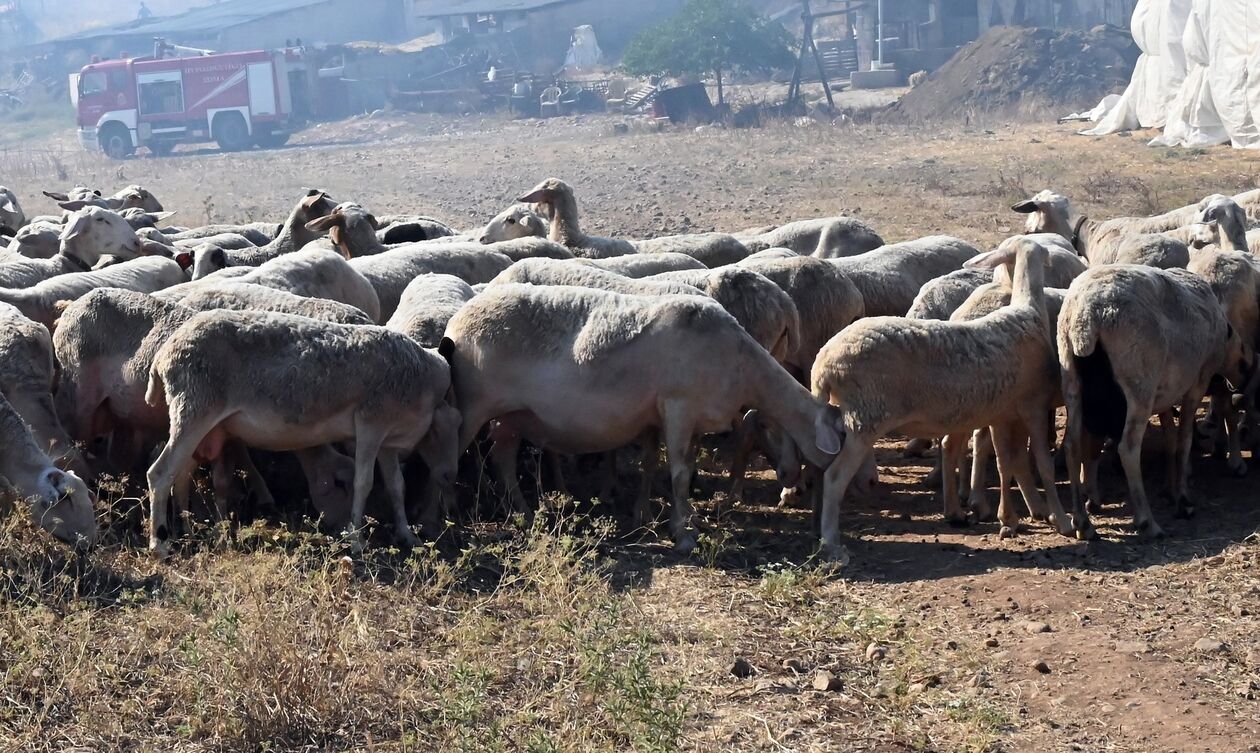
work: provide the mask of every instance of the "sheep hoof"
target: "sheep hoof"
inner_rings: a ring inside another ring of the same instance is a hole
[[[1008,539],[1015,538],[1018,534],[1015,526],[1004,525],[1000,528],[999,535],[999,539]]]
[[[969,526],[972,524],[972,520],[970,516],[964,513],[959,515],[946,515],[945,518],[946,522],[951,526],[957,528],[964,528]]]
[[[818,557],[820,561],[826,563],[834,569],[842,568],[848,566],[851,560],[850,554],[846,547],[840,544],[831,544],[823,543],[820,549]]]
[[[1166,537],[1167,535],[1159,525],[1152,519],[1136,524],[1137,531],[1144,536],[1151,539],[1161,539]]]
[[[343,532],[344,539],[349,543],[352,554],[359,555],[363,552],[366,546],[365,538],[362,532],[357,530]]]
[[[1047,521],[1056,528],[1060,535],[1070,537],[1074,535],[1076,530],[1071,520],[1066,516],[1051,515]]]
[[[1088,541],[1097,539],[1098,537],[1097,530],[1087,523],[1082,526],[1075,526],[1075,535],[1078,540],[1083,541]]]
[[[992,522],[996,520],[996,511],[990,506],[986,506],[976,505],[971,508],[976,520],[982,522]]]
[[[419,538],[408,528],[399,531],[396,535],[396,542],[400,545],[406,548],[413,548],[419,546],[420,542]]]
[[[167,560],[172,554],[172,548],[169,540],[151,538],[149,544],[150,553],[158,560]]]
[[[1087,512],[1093,515],[1097,515],[1103,513],[1103,507],[1101,503],[1094,500],[1088,500],[1085,506]]]
[[[697,544],[695,538],[689,534],[685,534],[675,540],[674,548],[675,552],[684,555],[690,555],[695,549]]]
[[[800,494],[798,488],[785,488],[781,490],[779,508],[794,508],[798,506],[800,499]]]

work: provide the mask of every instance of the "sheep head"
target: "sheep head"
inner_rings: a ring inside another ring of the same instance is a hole
[[[123,259],[130,259],[145,254],[158,252],[153,244],[145,245],[122,216],[114,212],[94,206],[89,206],[75,212],[68,220],[59,237],[60,252],[78,259],[90,268],[104,255],[113,255]]]
[[[493,218],[486,226],[478,240],[483,244],[487,244],[511,240],[522,237],[545,236],[547,231],[546,220],[526,204],[516,204]]]
[[[346,259],[353,258],[355,248],[372,248],[376,246],[377,240],[375,233],[380,228],[376,217],[357,204],[347,202],[336,206],[327,214],[307,222],[305,227],[314,232],[327,232],[330,240]]]
[[[37,483],[37,493],[28,500],[28,510],[34,522],[60,540],[79,547],[89,547],[96,542],[97,531],[93,496],[84,482],[74,473],[49,466],[42,472]]]
[[[1072,238],[1073,230],[1070,221],[1072,210],[1071,203],[1066,197],[1049,190],[1043,190],[1032,197],[1014,204],[1011,208],[1016,212],[1029,215],[1025,223],[1025,233],[1056,233],[1068,238]]]

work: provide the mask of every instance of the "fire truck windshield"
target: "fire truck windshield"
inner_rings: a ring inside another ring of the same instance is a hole
[[[85,74],[79,78],[79,92],[81,96],[88,96],[101,93],[107,91],[107,78],[104,72],[94,71]]]

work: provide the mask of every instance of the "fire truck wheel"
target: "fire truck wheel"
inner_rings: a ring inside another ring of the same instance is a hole
[[[283,133],[273,133],[259,134],[255,140],[258,145],[263,148],[276,148],[285,145],[289,139],[290,134],[281,132]]]
[[[112,159],[123,159],[134,153],[135,148],[127,128],[118,124],[112,124],[104,127],[99,136],[99,140],[102,151]]]
[[[214,122],[214,136],[217,143],[223,151],[238,151],[248,148],[251,144],[248,128],[243,118],[238,113],[225,113],[217,116]]]

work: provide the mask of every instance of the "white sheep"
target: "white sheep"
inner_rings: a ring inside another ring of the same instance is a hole
[[[920,289],[926,282],[961,268],[967,260],[979,255],[980,251],[970,243],[950,236],[931,236],[886,246],[854,256],[835,258],[826,260],[852,282],[862,295],[866,316],[903,316],[912,305]]]
[[[489,281],[513,264],[512,258],[479,244],[446,244],[409,244],[375,255],[350,259],[349,264],[354,270],[367,279],[375,290],[380,303],[380,321],[388,320],[396,310],[403,291],[412,280],[423,274],[450,274],[461,278],[471,285]]]
[[[1104,437],[1114,439],[1128,482],[1136,529],[1151,536],[1164,535],[1152,514],[1141,475],[1141,446],[1151,414],[1160,414],[1171,456],[1168,460],[1170,491],[1176,500],[1180,516],[1193,512],[1187,485],[1194,414],[1216,373],[1240,384],[1254,357],[1230,326],[1208,282],[1186,270],[1120,264],[1091,268],[1069,288],[1058,323],[1058,351],[1063,370],[1063,394],[1068,413],[1067,452],[1076,534],[1083,539],[1093,535],[1080,486],[1082,463],[1091,500],[1099,503],[1096,482],[1098,449]],[[1173,408],[1179,408],[1183,422],[1174,436]]]
[[[487,244],[525,237],[545,237],[548,232],[548,220],[525,204],[514,204],[490,220],[477,237],[478,242]]]
[[[184,486],[198,459],[214,459],[229,439],[272,451],[298,450],[341,441],[354,441],[355,468],[354,493],[348,532],[357,551],[363,547],[362,523],[365,505],[379,463],[393,511],[396,537],[406,545],[417,543],[406,516],[399,454],[419,450],[440,485],[453,484],[458,457],[455,451],[460,413],[444,399],[452,383],[447,361],[401,334],[382,328],[333,324],[285,314],[212,311],[195,315],[160,348],[150,368],[146,402],[169,409],[170,439],[147,473],[150,495],[150,548],[162,557],[169,553],[167,503],[172,485]]]
[[[0,500],[7,506],[17,502],[24,503],[33,522],[60,540],[79,547],[89,547],[96,542],[97,534],[93,496],[81,479],[72,472],[60,470],[38,445],[21,417],[0,392]]]
[[[260,247],[237,249],[219,249],[210,253],[197,253],[195,260],[192,277],[197,280],[226,267],[245,266],[259,266],[268,261],[299,250],[319,236],[316,232],[308,228],[308,223],[333,211],[337,204],[325,193],[317,189],[309,189],[306,195],[293,209],[283,225],[281,232],[272,241]]]
[[[884,241],[866,222],[853,218],[840,216],[818,219],[796,221],[772,229],[758,228],[761,232],[746,231],[736,235],[750,251],[755,253],[774,248],[787,248],[800,255],[810,255],[820,258],[833,258],[861,254],[885,245]]]
[[[759,407],[814,464],[824,465],[839,448],[838,415],[818,403],[717,303],[699,296],[631,296],[586,288],[509,284],[492,286],[466,304],[449,323],[441,350],[450,356],[456,397],[464,416],[459,445],[466,448],[485,424],[497,419],[497,432],[516,434],[541,447],[567,453],[605,452],[639,440],[658,429],[665,444],[673,490],[670,530],[677,549],[690,552],[696,542],[689,531],[691,467],[689,453],[695,435],[728,430],[746,406]],[[799,467],[782,466],[781,480],[793,484]],[[505,482],[515,484],[514,467],[508,466]],[[651,474],[652,452],[644,474]],[[795,450],[783,453],[795,460]]]
[[[0,186],[0,230],[7,230],[9,234],[15,233],[27,224],[26,216],[15,193],[6,187]]]
[[[55,200],[61,208],[70,211],[77,211],[87,207],[97,207],[118,212],[130,208],[138,208],[150,212],[163,212],[163,206],[150,191],[140,185],[131,185],[108,197],[103,196],[99,190],[93,190],[79,185],[67,193],[63,193],[43,191],[44,195]]]
[[[969,265],[994,267],[1016,256],[1012,305],[972,322],[949,322],[886,317],[863,318],[838,334],[820,351],[810,376],[815,396],[840,406],[848,433],[842,451],[824,474],[820,523],[824,555],[845,558],[839,539],[839,506],[848,485],[870,456],[876,440],[892,432],[921,436],[949,436],[992,425],[1001,473],[1015,450],[1003,429],[1016,417],[1029,433],[1039,474],[1053,479],[1053,467],[1046,439],[1050,397],[1039,393],[1056,367],[1042,291],[1047,250],[1033,240],[1019,237],[1007,240],[999,249],[972,260]],[[943,488],[947,520],[966,520],[959,503],[955,474],[944,473]],[[1047,491],[1049,512],[1061,531],[1071,530],[1051,484]],[[998,514],[1005,525],[1013,526],[1019,515],[1008,502]],[[947,447],[944,468],[956,468],[962,447]]]
[[[0,288],[17,288],[29,286],[58,275],[91,270],[104,256],[109,255],[124,260],[147,254],[167,255],[165,247],[146,242],[139,238],[123,218],[114,212],[96,207],[88,207],[74,213],[62,229],[59,238],[59,252],[49,258],[12,260],[0,265]]]
[[[97,288],[115,288],[150,293],[187,281],[186,274],[175,261],[160,256],[150,256],[127,261],[94,271],[63,274],[43,281],[29,288],[17,289],[0,289],[0,302],[12,305],[29,318],[52,329],[59,314],[58,304],[76,299]]]
[[[462,306],[474,296],[472,288],[461,279],[452,275],[438,274],[425,274],[414,279],[403,292],[396,310],[385,325],[389,329],[405,334],[426,348],[437,348],[448,322]]]

